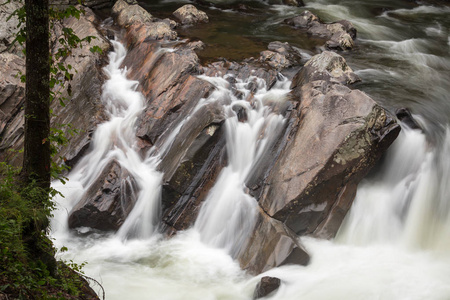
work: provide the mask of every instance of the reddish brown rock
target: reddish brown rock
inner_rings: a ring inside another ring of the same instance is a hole
[[[330,74],[326,74],[317,81],[315,71],[303,73],[302,85],[296,84],[293,96],[301,99],[295,111],[297,118],[288,138],[290,142],[282,152],[261,187],[257,187],[255,195],[259,200],[262,207],[269,215],[281,221],[300,235],[313,234],[329,237],[334,236],[355,195],[356,185],[375,163],[397,136],[400,129],[390,115],[365,94],[357,90],[352,90],[339,83],[342,78],[346,82],[345,67],[338,70],[330,68],[331,73],[335,72],[340,76],[334,77]],[[310,63],[318,71],[321,65]],[[313,57],[312,61],[320,62],[321,58]]]

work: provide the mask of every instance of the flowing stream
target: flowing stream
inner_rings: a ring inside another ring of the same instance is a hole
[[[288,92],[289,82],[281,78],[272,90],[267,90],[261,79],[249,78],[260,83],[254,105],[236,98],[228,88],[225,78],[200,77],[216,85],[216,91],[197,105],[210,101],[223,101],[227,118],[225,124],[229,161],[211,190],[194,227],[168,240],[161,237],[155,227],[160,216],[159,202],[162,174],[156,170],[161,157],[153,150],[143,160],[135,149],[134,124],[145,103],[142,95],[136,91],[137,83],[126,79],[126,69],[119,69],[126,52],[121,44],[113,41],[115,49],[109,56],[110,62],[105,71],[108,78],[103,89],[103,98],[110,120],[100,125],[94,134],[91,150],[70,173],[68,184],[53,184],[66,197],[59,199],[52,226],[56,245],[69,247],[61,258],[80,263],[86,261],[85,273],[102,283],[106,291],[106,299],[234,299],[252,299],[254,288],[262,275],[276,276],[282,280],[281,288],[267,299],[312,299],[450,300],[450,8],[424,4],[417,6],[408,1],[304,0],[308,8],[327,21],[349,19],[358,29],[357,49],[344,55],[350,65],[364,81],[356,86],[366,92],[389,110],[408,106],[425,131],[404,128],[378,169],[360,184],[356,199],[336,238],[331,241],[301,238],[312,258],[309,266],[282,266],[255,277],[245,274],[232,258],[239,252],[242,240],[252,228],[257,201],[244,193],[244,183],[286,120],[263,105],[268,101],[281,101]],[[139,191],[134,194],[136,206],[117,234],[108,235],[96,233],[84,234],[90,229],[80,229],[76,234],[67,229],[68,213],[97,176],[100,169],[113,159],[130,172],[136,180]],[[312,55],[317,49],[317,45],[300,42],[280,21],[305,9],[256,2],[258,9],[243,23],[255,26],[240,26],[239,36],[258,41],[252,51],[261,43],[277,40],[288,41]],[[233,20],[240,16],[238,12],[231,10],[211,9],[209,13]],[[244,123],[239,121],[234,109],[240,106],[246,110],[248,120]],[[172,7],[179,2],[166,0],[154,3],[148,7]],[[249,93],[243,80],[236,85],[244,96]],[[170,148],[175,131],[161,149]],[[204,41],[214,46],[216,41]]]

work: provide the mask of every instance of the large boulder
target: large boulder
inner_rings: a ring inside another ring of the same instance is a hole
[[[326,61],[330,53],[323,53],[312,58],[305,68],[311,68],[307,72],[301,70],[293,84],[292,98],[300,100],[294,111],[295,124],[290,129],[288,137],[290,141],[277,159],[270,172],[259,186],[250,182],[249,186],[255,186],[251,193],[257,198],[264,211],[274,218],[281,221],[299,235],[311,234],[323,237],[334,237],[355,195],[358,182],[362,179],[398,135],[400,128],[389,114],[364,93],[357,90],[352,90],[342,84],[354,76],[347,73],[348,69],[345,65],[334,64],[324,71],[319,62]]]
[[[360,79],[347,64],[343,57],[333,52],[325,51],[318,55],[312,57],[294,77],[292,81],[291,88],[298,97],[299,95],[300,87],[306,83],[321,80],[325,81],[331,85],[334,84],[348,85],[360,81]]]
[[[75,71],[72,80],[68,82],[63,86],[57,87],[56,92],[61,92],[61,97],[65,98],[65,105],[60,105],[59,100],[52,103],[53,116],[52,121],[52,126],[57,128],[60,124],[65,125],[61,128],[70,138],[67,144],[61,147],[55,160],[59,163],[65,162],[70,167],[74,166],[88,148],[90,143],[92,133],[96,126],[107,118],[104,113],[104,108],[101,99],[102,86],[105,79],[102,69],[106,64],[106,54],[111,46],[109,42],[94,24],[100,23],[98,18],[90,8],[83,8],[85,12],[83,16],[79,19],[72,17],[65,20],[64,26],[71,28],[78,37],[83,38],[87,36],[91,36],[95,37],[89,44],[72,50],[72,55],[64,59],[65,65],[71,65]],[[93,53],[88,49],[95,46],[99,47],[104,52],[101,54]],[[73,135],[70,134],[71,129],[76,129],[77,133]],[[53,48],[53,53],[57,51],[58,44]],[[56,41],[59,37],[57,34],[62,34],[57,31],[55,36]],[[69,86],[72,93],[69,94]]]
[[[307,31],[311,35],[326,39],[326,46],[328,49],[343,50],[348,50],[354,48],[354,40],[356,37],[356,30],[352,23],[346,20],[343,20],[327,24],[323,23],[317,16],[306,10],[299,15],[285,20],[285,23],[296,28],[300,28]]]

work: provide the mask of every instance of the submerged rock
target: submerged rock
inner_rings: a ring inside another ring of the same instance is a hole
[[[306,30],[309,34],[326,39],[326,46],[328,49],[343,50],[348,50],[354,48],[354,40],[356,37],[356,29],[351,22],[344,20],[327,24],[323,23],[317,16],[306,10],[299,15],[285,20],[285,23],[294,27]]]
[[[417,122],[413,117],[409,109],[407,108],[398,108],[395,113],[398,119],[407,126],[412,129],[416,129],[424,131],[423,130],[423,129]]]
[[[188,4],[183,6],[176,10],[173,14],[182,24],[187,25],[191,25],[199,23],[208,23],[209,19],[206,13],[197,9],[196,7],[190,4]]]

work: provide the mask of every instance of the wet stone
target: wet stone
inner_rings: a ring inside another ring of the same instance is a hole
[[[257,284],[253,297],[254,300],[262,298],[267,296],[273,293],[279,288],[281,284],[281,280],[279,278],[266,276],[261,278],[260,282]]]

